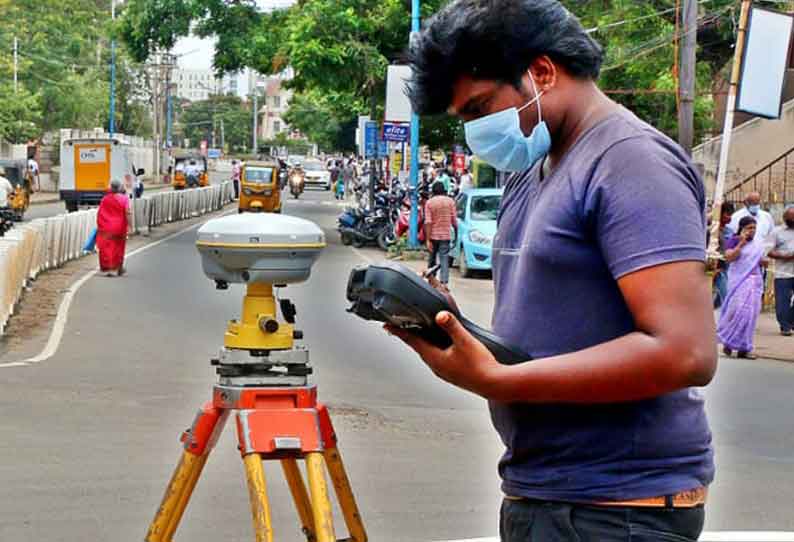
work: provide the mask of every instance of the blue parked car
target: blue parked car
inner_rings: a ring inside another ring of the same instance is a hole
[[[458,235],[452,247],[451,254],[453,264],[459,266],[460,274],[464,277],[470,277],[474,270],[491,270],[492,241],[496,231],[496,220],[503,192],[502,188],[474,188],[466,191],[458,195],[456,202],[458,225]]]

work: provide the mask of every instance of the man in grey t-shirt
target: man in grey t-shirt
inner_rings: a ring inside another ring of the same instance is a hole
[[[784,224],[773,231],[768,242],[773,246],[768,256],[775,261],[775,292],[776,314],[782,336],[791,336],[794,331],[794,289],[794,207],[790,207],[785,211],[783,216]]]
[[[412,43],[410,58],[413,70],[409,91],[415,110],[423,114],[448,112],[464,119],[467,143],[475,155],[502,171],[514,172],[505,187],[493,249],[495,291],[494,332],[524,349],[530,362],[503,366],[447,312],[440,313],[435,321],[449,334],[453,345],[443,350],[401,330],[394,330],[442,379],[488,399],[493,423],[506,448],[498,467],[505,496],[501,511],[501,535],[504,542],[575,540],[609,542],[632,540],[697,540],[703,523],[706,488],[714,476],[713,451],[701,393],[696,388],[711,381],[717,361],[710,288],[705,276],[705,197],[703,184],[690,160],[677,144],[606,97],[595,84],[604,54],[575,18],[557,0],[453,0],[431,19]]]

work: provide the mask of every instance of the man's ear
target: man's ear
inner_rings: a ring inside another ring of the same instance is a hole
[[[558,66],[546,55],[542,55],[533,60],[529,67],[531,73],[538,90],[546,92],[556,86],[559,75]],[[531,82],[526,81],[527,88],[532,88]]]

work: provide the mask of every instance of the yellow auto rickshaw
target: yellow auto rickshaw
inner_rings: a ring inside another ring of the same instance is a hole
[[[245,163],[241,170],[239,203],[238,212],[281,212],[281,191],[279,181],[280,168],[276,161],[251,161]]]
[[[184,154],[175,154],[173,160],[173,170],[172,185],[175,190],[190,188],[209,186],[209,177],[206,157],[199,154],[190,153]]]
[[[0,174],[8,179],[15,190],[8,197],[9,207],[14,215],[14,220],[21,221],[30,204],[30,200],[33,189],[33,173],[28,169],[26,160],[0,160]]]

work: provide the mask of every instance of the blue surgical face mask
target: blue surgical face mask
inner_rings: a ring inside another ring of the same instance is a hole
[[[748,205],[748,210],[751,215],[757,215],[760,209],[760,205]]]
[[[500,171],[520,172],[529,169],[540,159],[547,155],[551,147],[551,138],[547,125],[542,119],[540,99],[543,93],[538,93],[531,72],[530,79],[536,96],[521,108],[512,107],[465,123],[466,142],[474,154],[481,158]],[[538,115],[539,121],[529,137],[524,136],[520,126],[519,112],[536,102],[538,106]]]

